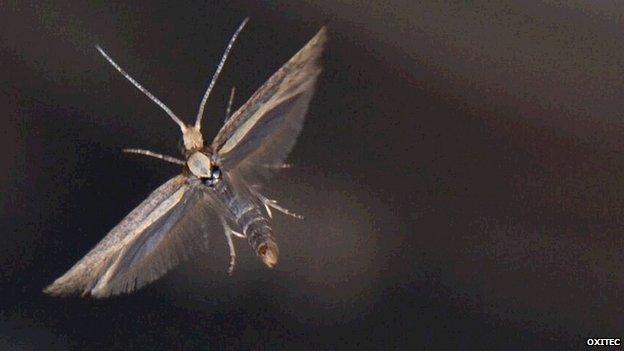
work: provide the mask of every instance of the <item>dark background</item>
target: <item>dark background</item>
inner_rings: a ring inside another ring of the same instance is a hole
[[[600,2],[523,1],[417,4],[411,1],[367,2],[322,0],[305,2],[273,1],[190,2],[179,5],[142,1],[123,4],[64,2],[12,2],[0,4],[0,192],[0,349],[8,349],[486,349],[582,349],[588,337],[622,337],[624,277],[622,250],[624,246],[624,6]],[[157,282],[133,294],[105,300],[47,297],[40,290],[68,269],[153,189],[179,171],[176,166],[119,152],[125,147],[140,147],[174,155],[180,135],[177,126],[106,63],[93,47],[99,43],[127,70],[182,117],[192,117],[230,35],[246,15],[252,19],[239,38],[208,105],[203,131],[210,139],[220,127],[231,85],[238,87],[237,107],[322,26],[328,23],[331,37],[324,59],[325,68],[303,132],[290,160],[297,166],[272,180],[267,193],[307,219],[300,221],[279,215],[273,220],[281,249],[281,263],[273,270],[265,269],[243,241],[238,241],[239,263],[235,276],[227,277],[227,249],[221,228],[214,228],[210,253],[186,263]]]

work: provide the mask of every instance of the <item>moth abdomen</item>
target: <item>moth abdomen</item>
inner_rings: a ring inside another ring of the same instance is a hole
[[[279,250],[273,236],[272,229],[270,225],[269,220],[262,212],[259,208],[254,206],[240,213],[237,220],[239,225],[243,230],[243,234],[248,238],[248,241],[254,252],[258,255],[265,265],[271,268],[277,264],[279,254]]]
[[[227,212],[231,215],[230,219],[236,222],[241,231],[240,235],[247,238],[250,245],[258,257],[262,260],[264,264],[271,268],[277,264],[279,252],[278,247],[273,236],[272,230],[268,216],[262,205],[261,199],[257,198],[246,185],[239,180],[235,181],[226,171],[221,174],[221,180],[214,185],[213,190],[219,200],[228,210]]]
[[[263,217],[258,217],[247,224],[245,233],[252,248],[256,254],[260,257],[264,264],[271,268],[277,264],[279,254],[279,250],[272,233],[272,230],[268,223],[268,219]]]

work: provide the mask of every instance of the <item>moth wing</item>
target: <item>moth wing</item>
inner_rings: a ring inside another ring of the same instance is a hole
[[[210,203],[205,197],[209,195],[198,184],[194,184],[189,178],[181,175],[171,179],[156,190],[136,208],[131,212],[101,241],[66,273],[45,289],[45,292],[54,295],[65,295],[80,292],[84,295],[90,294],[96,297],[103,297],[135,290],[158,278],[196,251],[207,248],[206,234],[209,227],[209,211]]]
[[[314,91],[316,80],[321,71],[319,61],[327,35],[324,26],[306,45],[264,83],[245,104],[240,107],[225,124],[213,141],[212,147],[216,152],[216,159],[224,169],[231,171],[236,170],[243,175],[255,171],[268,170],[282,164],[293,147],[302,128],[306,112]]]

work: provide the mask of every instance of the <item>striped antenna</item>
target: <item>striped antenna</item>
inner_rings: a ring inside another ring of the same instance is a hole
[[[239,26],[231,38],[218,66],[206,91],[200,103],[198,113],[196,119],[195,125],[195,129],[200,130],[201,128],[201,121],[203,116],[205,105],[211,91],[212,90],[221,71],[229,53],[237,37],[242,30],[245,26],[249,19],[250,18],[245,18]]]
[[[98,44],[96,47],[98,51],[102,54],[110,64],[114,67],[129,81],[137,88],[169,115],[180,127],[183,133],[184,133],[187,128],[183,122],[162,102],[146,89],[143,87],[115,62]]]

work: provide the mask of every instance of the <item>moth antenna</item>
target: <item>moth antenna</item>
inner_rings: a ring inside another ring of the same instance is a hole
[[[249,19],[250,18],[245,18],[239,26],[231,38],[213,76],[211,81],[200,103],[198,113],[196,118],[195,127],[197,130],[201,130],[201,121],[203,116],[205,105],[210,94],[223,67],[229,53],[237,37],[242,30],[245,26]]]
[[[150,99],[155,103],[171,117],[180,127],[183,133],[187,128],[183,122],[162,102],[146,89],[142,86],[134,79],[112,59],[99,45],[96,45],[96,48],[104,58],[130,82]]]
[[[227,122],[231,115],[231,110],[233,103],[236,88],[233,86],[231,90],[230,96],[228,102],[227,108],[226,110],[226,114],[224,122]]]
[[[156,153],[148,150],[138,149],[123,149],[123,152],[128,153],[132,153],[137,154],[144,155],[157,158],[165,161],[168,162],[181,165],[183,165],[186,163],[184,161],[173,157]]]

